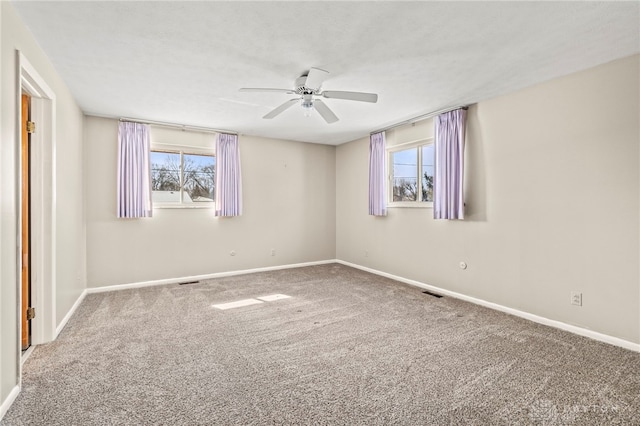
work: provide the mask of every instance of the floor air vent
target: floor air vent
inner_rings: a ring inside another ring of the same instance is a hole
[[[437,298],[441,298],[443,297],[442,295],[431,292],[431,291],[426,290],[421,293],[423,293]]]
[[[183,285],[196,284],[200,282],[198,281],[190,281],[186,282],[182,282],[178,284],[180,285]]]

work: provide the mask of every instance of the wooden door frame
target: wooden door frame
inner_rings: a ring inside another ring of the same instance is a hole
[[[21,105],[21,99],[23,92],[31,96],[31,121],[36,122],[36,131],[31,134],[31,164],[30,168],[31,194],[31,304],[36,310],[35,318],[31,320],[31,346],[53,341],[57,337],[56,326],[56,258],[55,252],[56,238],[55,227],[56,213],[55,174],[56,150],[56,101],[55,92],[50,88],[23,54],[17,49],[18,77],[17,103]],[[21,279],[22,261],[21,250],[22,215],[21,160],[21,151],[17,149],[17,195],[16,199],[17,211],[17,275],[18,295],[17,306],[20,307],[22,302]],[[21,349],[21,310],[18,309],[18,370],[21,383],[23,357]],[[21,127],[17,125],[17,146],[20,147]],[[21,108],[17,108],[17,123],[21,123]]]
[[[21,167],[20,174],[21,202],[21,256],[22,266],[20,275],[21,283],[21,348],[23,352],[31,348],[31,341],[30,328],[31,320],[28,313],[30,306],[30,276],[29,265],[31,262],[31,258],[29,250],[30,242],[30,202],[31,198],[30,189],[30,138],[28,125],[31,101],[31,96],[25,93],[21,93],[21,136],[20,163]]]

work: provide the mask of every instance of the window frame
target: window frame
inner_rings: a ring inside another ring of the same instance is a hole
[[[180,154],[180,194],[178,203],[172,202],[160,202],[152,201],[153,208],[164,209],[215,209],[215,201],[204,203],[184,203],[183,199],[184,193],[184,155],[193,155],[210,156],[216,159],[215,166],[215,170],[217,173],[217,158],[215,154],[215,150],[211,148],[193,146],[168,144],[152,143],[150,148],[150,152],[156,152],[176,154]],[[214,186],[215,184],[215,176],[214,178]]]
[[[388,177],[387,175],[387,208],[433,208],[433,201],[422,201],[422,180],[423,173],[422,169],[423,165],[422,156],[423,146],[434,145],[434,137],[420,139],[386,147]],[[414,201],[393,201],[393,195],[394,184],[393,179],[393,154],[397,152],[403,151],[416,148],[417,152],[417,159],[416,176],[418,185],[417,190],[418,199]]]

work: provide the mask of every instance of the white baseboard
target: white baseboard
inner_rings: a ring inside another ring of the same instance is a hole
[[[573,333],[582,336],[617,346],[637,352],[640,352],[640,344],[632,342],[612,336],[547,318],[473,297],[416,281],[348,262],[339,260],[335,262],[348,266],[378,275],[438,293],[444,295],[462,300],[492,309],[503,312],[538,323]]]
[[[293,264],[264,267],[244,270],[239,270],[201,275],[173,278],[140,282],[88,288],[85,290],[87,294],[97,293],[137,288],[170,284],[174,284],[182,282],[197,281],[225,277],[255,273],[311,266],[335,263],[339,262],[335,259],[309,262]]]
[[[22,352],[21,355],[21,359],[20,361],[21,365],[25,365],[24,364],[28,359],[30,357],[34,350],[36,345],[32,344],[27,348],[27,350]]]
[[[66,325],[69,320],[73,315],[81,303],[84,299],[87,293],[86,288],[81,294],[68,312],[57,327],[55,332],[54,341]]]
[[[0,420],[3,420],[2,419],[9,409],[19,394],[20,390],[19,386],[15,386],[11,391],[7,397],[2,403],[2,405],[0,405]]]

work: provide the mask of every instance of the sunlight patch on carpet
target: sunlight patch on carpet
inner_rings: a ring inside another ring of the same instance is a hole
[[[269,295],[261,297],[257,297],[257,299],[267,302],[279,300],[288,298],[292,297],[287,295],[281,294],[272,294],[274,295]]]
[[[215,308],[223,310],[248,306],[265,302],[269,302],[284,299],[290,298],[292,297],[287,295],[281,294],[274,294],[270,295],[254,298],[256,299],[245,299],[233,302],[211,305]]]
[[[235,308],[253,305],[255,304],[259,304],[263,303],[262,301],[254,299],[245,299],[243,300],[239,300],[239,301],[213,305],[213,307],[221,310],[225,310]]]

